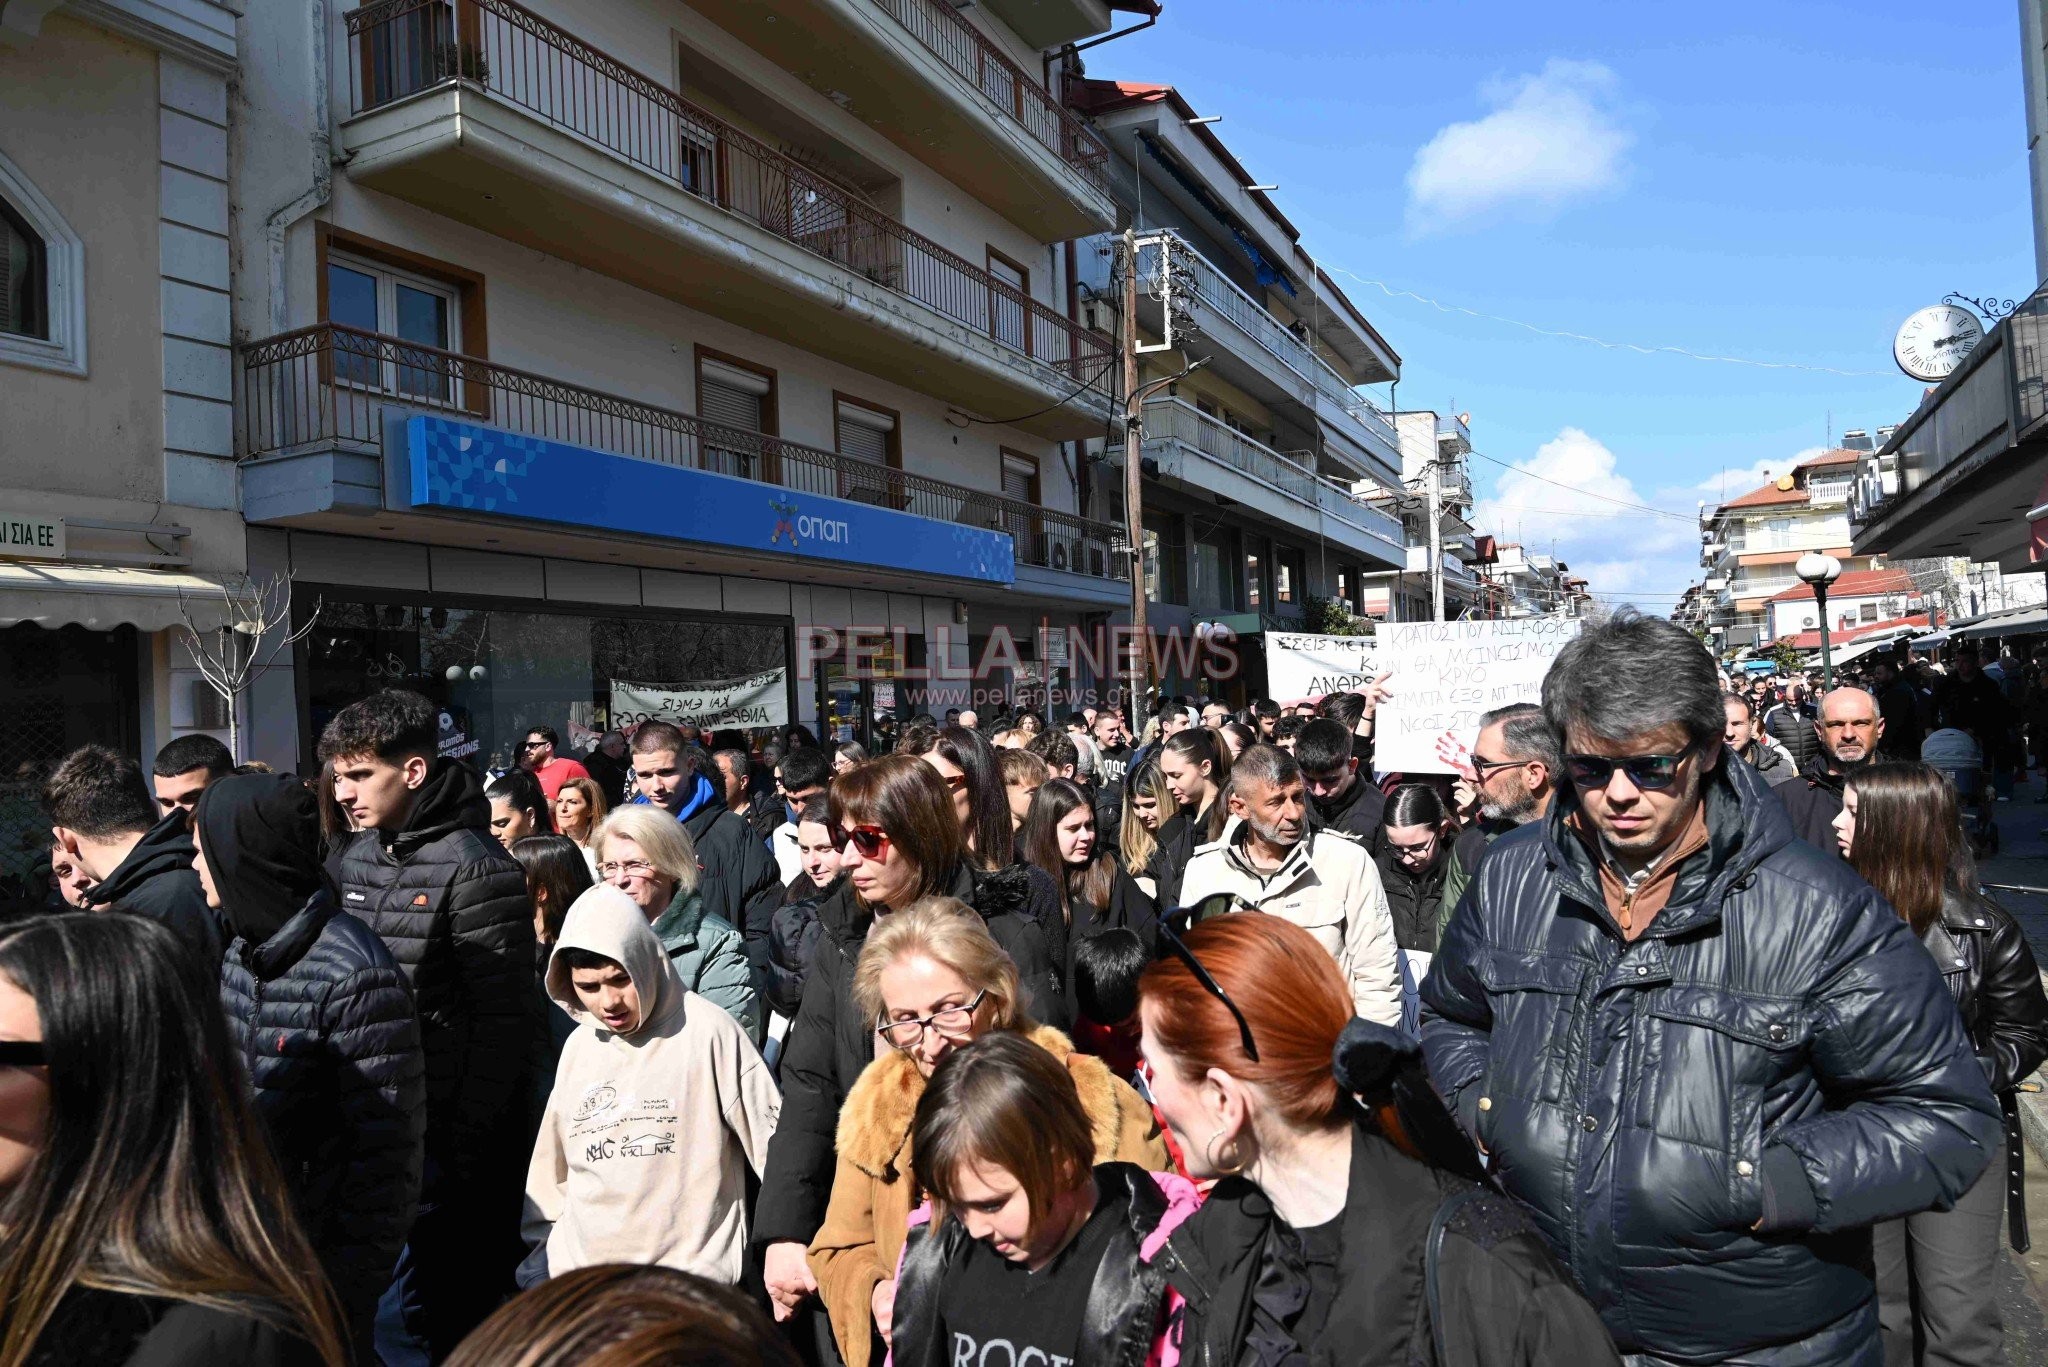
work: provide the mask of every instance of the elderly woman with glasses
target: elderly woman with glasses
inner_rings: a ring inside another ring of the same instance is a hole
[[[785,1104],[770,1151],[755,1221],[756,1238],[766,1243],[764,1277],[778,1321],[791,1317],[817,1288],[805,1250],[824,1221],[835,1170],[834,1135],[842,1103],[878,1050],[874,1016],[855,1003],[853,985],[863,945],[878,928],[926,896],[949,897],[971,908],[1016,966],[1021,1004],[1033,1019],[1064,1025],[1068,1015],[1057,963],[1042,927],[1028,912],[1029,885],[1017,868],[983,869],[969,852],[946,785],[936,769],[914,755],[882,756],[833,779],[826,802],[829,827],[840,847],[842,880],[817,908],[819,934],[780,1065]]]
[[[631,804],[608,813],[592,839],[598,879],[619,889],[647,916],[685,988],[730,1012],[758,1046],[763,1034],[763,1013],[740,931],[706,910],[699,889],[700,869],[688,832],[660,806]]]
[[[1042,1048],[1066,1067],[1090,1122],[1095,1162],[1125,1161],[1158,1171],[1167,1163],[1163,1141],[1149,1106],[1099,1058],[1078,1052],[1065,1034],[1033,1022],[1020,1001],[1016,967],[975,913],[951,898],[929,897],[888,918],[870,933],[854,968],[853,1000],[883,1052],[863,1070],[840,1112],[836,1136],[837,1166],[824,1223],[811,1242],[808,1257],[846,1367],[865,1367],[882,1359],[877,1336],[888,1335],[898,1262],[915,1202],[910,1136],[917,1105],[936,1066],[950,1054],[988,1032],[1012,1031]]]

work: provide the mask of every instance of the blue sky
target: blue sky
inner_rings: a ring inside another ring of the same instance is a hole
[[[1225,115],[1217,130],[1258,182],[1278,182],[1277,202],[1404,358],[1399,405],[1470,411],[1476,449],[1495,459],[1614,497],[1680,510],[1746,489],[1846,428],[1873,428],[1905,417],[1921,394],[1890,359],[1897,324],[1950,290],[2024,297],[2034,282],[2017,10],[2011,0],[1956,4],[1630,4],[1352,3],[1347,0],[1169,0],[1157,27],[1088,54],[1090,76],[1173,82],[1200,112]],[[1558,554],[1592,577],[1595,592],[1662,610],[1697,571],[1697,532],[1683,521],[1636,515],[1479,460],[1472,470],[1494,532]],[[1600,348],[1387,296],[1352,275],[1497,316],[1602,339],[1870,374],[1770,369]]]

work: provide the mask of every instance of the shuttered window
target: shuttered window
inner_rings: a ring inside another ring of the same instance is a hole
[[[700,416],[707,422],[748,432],[768,432],[772,416],[768,410],[773,386],[768,376],[709,358],[699,358],[699,394]],[[714,439],[705,441],[704,468],[744,478],[755,478],[758,465],[756,450],[750,445],[722,445]]]
[[[990,289],[990,314],[991,334],[1000,342],[1019,350],[1029,351],[1024,299],[1029,293],[1029,276],[1023,268],[991,250],[988,255],[988,272],[993,283]]]
[[[842,471],[839,482],[840,496],[879,505],[901,506],[902,483],[880,472],[891,466],[892,447],[896,439],[897,419],[893,414],[854,402],[836,400],[836,443],[839,454],[879,468],[872,477],[856,471]]]

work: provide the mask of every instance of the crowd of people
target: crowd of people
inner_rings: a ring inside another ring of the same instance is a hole
[[[652,720],[572,757],[546,724],[526,732],[520,768],[490,777],[439,753],[435,707],[403,690],[372,694],[333,716],[306,780],[243,764],[204,735],[174,740],[152,762],[87,745],[48,775],[53,907],[0,927],[0,1364],[666,1363],[970,1367],[1093,1364],[1999,1363],[1994,1267],[2020,1156],[2012,1092],[2048,1055],[2048,996],[2018,927],[1981,892],[1952,771],[1886,744],[1898,699],[1852,687],[1759,705],[1673,624],[1624,611],[1571,642],[1532,701],[1486,713],[1455,774],[1387,774],[1374,765],[1373,720],[1389,682],[1292,706],[1161,697],[1141,719],[1112,708],[910,717],[881,752]]]

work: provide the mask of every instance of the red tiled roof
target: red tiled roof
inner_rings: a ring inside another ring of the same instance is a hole
[[[1834,628],[1829,631],[1828,642],[1831,648],[1847,645],[1867,636],[1908,625],[1929,626],[1933,623],[1930,614],[1924,613],[1870,624],[1861,624],[1851,629]],[[1798,650],[1819,650],[1821,642],[1821,631],[1814,628],[1789,637],[1780,637],[1771,642],[1771,646],[1788,645]]]
[[[1913,588],[1912,576],[1906,571],[1895,567],[1846,572],[1828,587],[1830,599],[1838,599],[1910,592]],[[1770,602],[1786,602],[1814,599],[1814,591],[1811,585],[1803,583],[1772,596]]]
[[[1748,507],[1769,506],[1807,502],[1809,495],[1802,486],[1789,490],[1782,490],[1773,482],[1722,504],[1722,510]]]
[[[1796,469],[1809,469],[1853,465],[1861,461],[1863,453],[1846,449],[1835,449],[1803,462]]]

